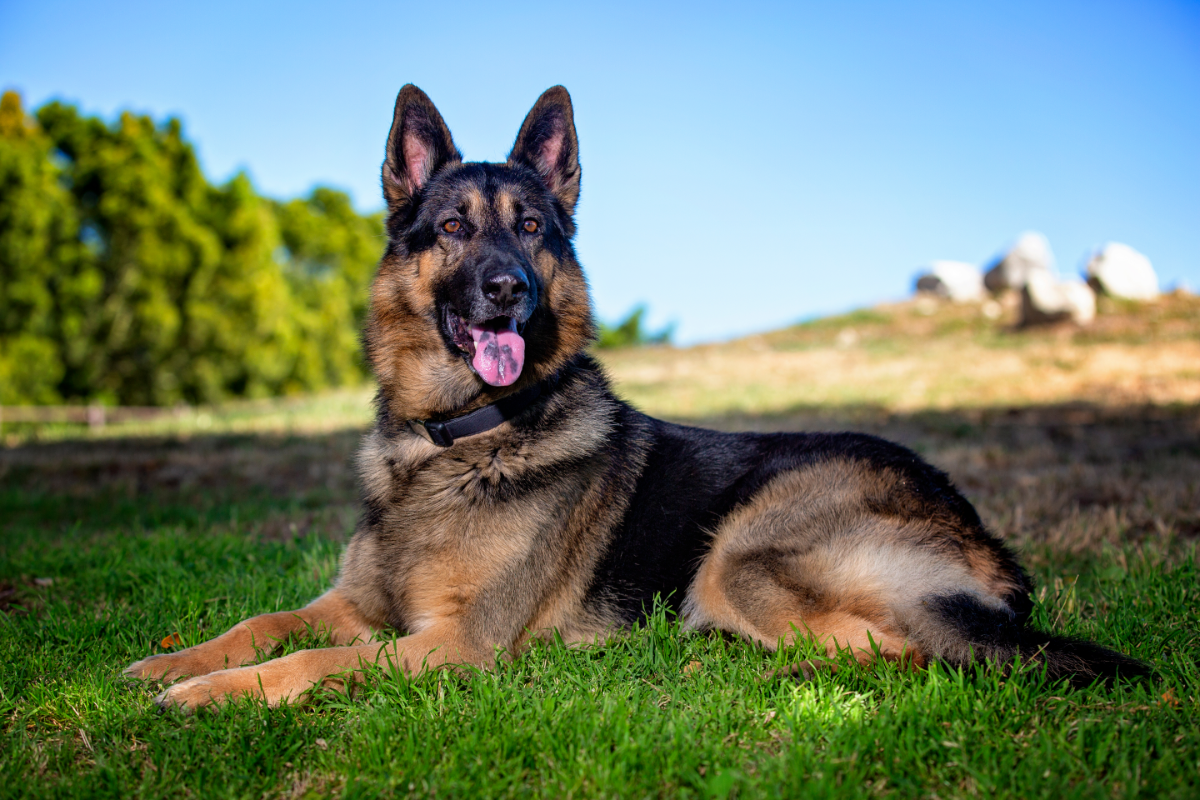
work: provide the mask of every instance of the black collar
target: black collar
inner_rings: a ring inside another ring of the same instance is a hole
[[[420,420],[408,420],[407,424],[411,430],[437,446],[449,448],[457,439],[491,430],[520,413],[541,395],[544,386],[538,382],[515,394],[461,416],[442,421]]]

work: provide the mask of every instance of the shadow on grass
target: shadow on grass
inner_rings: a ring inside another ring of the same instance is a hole
[[[955,409],[897,413],[871,406],[823,408],[803,407],[765,416],[736,414],[677,421],[726,430],[860,430],[904,443],[950,474],[996,532],[1033,554],[1082,556],[1110,545],[1148,545],[1170,552],[1200,536],[1200,405],[1115,407],[1065,404],[1007,409]],[[314,534],[342,538],[352,527],[358,497],[352,456],[363,431],[345,430],[314,435],[215,435],[63,441],[0,449],[0,529],[11,546],[30,537],[41,539],[105,530],[174,525],[190,528],[232,524],[268,537]]]
[[[351,528],[357,491],[351,460],[362,432],[349,430],[315,435],[227,435],[73,440],[0,449],[0,531],[9,542],[31,536],[41,539],[109,530],[177,526],[188,528],[251,525],[258,534],[275,537],[312,533],[343,537]]]

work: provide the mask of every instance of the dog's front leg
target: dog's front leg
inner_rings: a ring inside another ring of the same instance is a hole
[[[324,628],[329,631],[334,644],[347,644],[370,641],[373,628],[381,625],[365,618],[335,587],[302,609],[261,615],[242,621],[214,639],[176,652],[149,656],[130,665],[125,671],[126,676],[173,681],[185,676],[197,676],[254,663],[260,655],[269,653],[291,634]]]
[[[351,646],[304,650],[258,665],[220,671],[186,680],[171,686],[155,699],[160,707],[180,707],[189,711],[199,707],[245,696],[259,697],[274,707],[286,702],[295,702],[307,691],[318,685],[344,686],[347,681],[362,681],[364,665],[377,663],[386,669],[399,667],[411,676],[447,663],[485,664],[492,655],[466,645],[453,626],[442,625],[411,635],[391,640]]]

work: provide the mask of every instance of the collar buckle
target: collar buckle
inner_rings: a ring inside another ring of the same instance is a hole
[[[444,422],[419,420],[409,420],[408,424],[411,430],[435,445],[442,447],[449,447],[454,443],[454,438]]]

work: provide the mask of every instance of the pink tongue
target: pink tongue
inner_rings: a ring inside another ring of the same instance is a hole
[[[475,344],[475,353],[472,359],[472,365],[479,376],[487,383],[494,386],[508,386],[517,380],[523,367],[525,344],[523,338],[517,333],[515,320],[507,317],[507,327],[500,327],[495,320],[481,325],[473,323],[470,327],[470,332]]]

